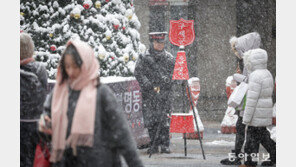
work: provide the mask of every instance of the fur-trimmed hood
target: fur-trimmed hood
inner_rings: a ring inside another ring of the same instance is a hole
[[[256,49],[260,47],[261,43],[261,39],[260,35],[256,32],[252,32],[239,37],[235,37],[235,36],[231,38],[229,42],[230,42],[231,45],[235,45],[234,46],[238,52],[241,57],[243,58],[244,55],[242,54],[245,52],[252,49]]]
[[[267,69],[267,66],[268,56],[266,51],[262,49],[259,48],[257,49],[250,50],[245,53],[243,57],[245,65],[249,73],[251,73],[256,70],[259,69]]]

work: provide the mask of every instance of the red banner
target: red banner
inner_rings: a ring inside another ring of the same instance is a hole
[[[174,70],[173,74],[173,78],[171,79],[176,80],[188,80],[189,78],[188,70],[187,65],[186,56],[184,51],[179,51],[177,54]]]
[[[193,115],[191,115],[187,113],[174,113],[176,114],[172,114],[172,116],[170,128],[170,133],[194,133],[193,119]]]
[[[180,45],[186,46],[192,44],[195,38],[194,24],[194,20],[185,20],[182,18],[179,20],[171,20],[170,23],[169,39],[171,43],[177,46],[182,46]]]

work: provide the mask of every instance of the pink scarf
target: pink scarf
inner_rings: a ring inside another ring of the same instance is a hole
[[[61,160],[66,146],[71,146],[73,150],[74,155],[76,155],[76,146],[85,146],[92,147],[94,139],[94,131],[95,117],[96,101],[97,87],[96,87],[99,68],[99,64],[97,59],[95,58],[94,53],[91,47],[86,43],[78,40],[72,41],[71,40],[67,42],[66,47],[72,44],[75,46],[82,60],[81,72],[79,76],[75,80],[71,82],[68,80],[64,82],[60,85],[62,78],[61,72],[61,68],[59,65],[56,79],[56,83],[53,92],[53,97],[51,105],[52,131],[52,150],[50,160],[52,162],[56,162]],[[68,86],[75,90],[81,90],[79,98],[75,109],[72,123],[71,130],[69,137],[66,140],[66,134],[68,122],[67,116],[68,98]]]

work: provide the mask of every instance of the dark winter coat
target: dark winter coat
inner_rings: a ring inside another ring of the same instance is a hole
[[[23,66],[22,64],[20,67],[20,118],[23,119],[39,119],[40,115],[42,112],[43,108],[43,104],[45,100],[47,91],[47,73],[45,68],[41,63],[37,62],[31,62]],[[36,82],[41,82],[39,83],[34,83]]]
[[[154,124],[158,122],[170,112],[170,108],[171,102],[170,103],[172,84],[172,76],[174,68],[174,59],[172,55],[164,50],[161,52],[157,52],[152,49],[148,49],[144,55],[140,55],[137,61],[134,74],[141,88],[142,97],[143,101],[143,115],[145,127],[150,127],[154,125]],[[154,87],[160,87],[160,91],[159,94],[154,91]]]
[[[47,73],[44,67],[40,63],[32,62],[25,65],[20,65],[20,121],[21,119],[20,126],[20,166],[23,167],[29,166],[33,166],[33,162],[34,158],[36,145],[39,140],[37,132],[37,122],[43,109],[43,104],[46,96],[47,80]]]
[[[66,148],[64,153],[64,157],[62,161],[53,165],[54,166],[88,167],[92,167],[96,166],[101,167],[120,167],[121,163],[119,155],[121,154],[125,159],[127,163],[130,167],[142,167],[143,165],[138,155],[136,145],[129,128],[127,121],[123,112],[119,105],[118,105],[115,97],[113,93],[109,87],[105,85],[100,85],[98,88],[95,120],[94,143],[93,147],[87,147],[77,146],[77,157],[73,156],[72,149],[70,148]],[[68,123],[67,136],[69,136],[71,130],[71,126],[76,105],[80,92],[81,91],[77,91],[69,89],[69,99],[67,115],[68,117]],[[47,112],[51,112],[51,106],[52,94],[50,94],[45,103],[45,108]]]

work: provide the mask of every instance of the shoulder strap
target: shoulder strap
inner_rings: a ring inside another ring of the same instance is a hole
[[[246,102],[246,96],[245,94],[243,101],[243,112],[245,110]]]

